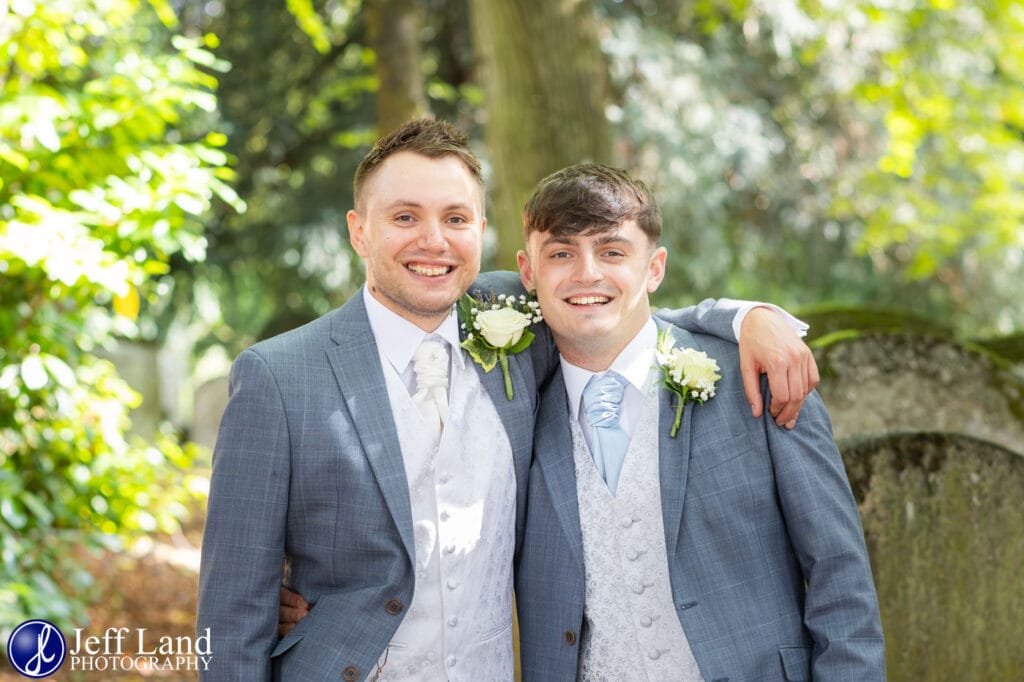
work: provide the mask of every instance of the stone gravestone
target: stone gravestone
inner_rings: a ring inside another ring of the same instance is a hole
[[[110,352],[97,350],[97,356],[110,360],[115,366],[119,375],[141,396],[141,404],[130,411],[131,425],[130,434],[140,436],[148,440],[153,439],[165,417],[160,395],[160,374],[158,364],[158,348],[156,344],[118,339]]]
[[[819,390],[831,414],[836,438],[895,432],[934,431],[960,433],[995,443],[1024,455],[1024,381],[1009,362],[979,347],[965,345],[948,338],[910,333],[870,332],[851,331],[838,333],[815,341],[815,354],[822,377]]]
[[[1024,519],[1024,457],[992,443],[957,434],[916,433],[843,440],[840,445],[854,492],[860,505],[880,603],[886,639],[890,681],[943,682],[950,680],[1024,680]]]
[[[221,376],[209,380],[198,386],[195,392],[193,422],[189,439],[213,451],[221,418],[226,407],[228,399],[228,376]]]
[[[938,325],[916,317],[901,321],[897,312],[881,317],[841,310],[839,316],[815,318],[815,326],[829,333],[812,342],[823,380],[818,388],[829,409],[852,486],[859,503],[879,595],[886,638],[889,679],[935,682],[950,680],[1024,680],[1024,591],[1020,574],[1024,564],[1024,380],[1020,359],[1004,352],[1018,347],[1012,339],[981,344],[960,343]]]

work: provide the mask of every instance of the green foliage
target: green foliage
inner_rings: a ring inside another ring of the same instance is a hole
[[[869,19],[865,32],[890,45],[874,52],[874,77],[861,82],[852,90],[858,104],[884,112],[885,147],[875,166],[858,181],[865,192],[852,195],[838,208],[854,210],[867,217],[861,247],[869,253],[885,252],[903,265],[911,277],[930,276],[968,252],[990,257],[1004,249],[1024,247],[1024,198],[1024,163],[1024,45],[1020,40],[1024,24],[1018,3],[955,2],[951,0],[927,7],[911,6],[882,13],[859,7]]]
[[[890,306],[913,304],[917,312],[945,320],[965,334],[1006,332],[1024,324],[1018,289],[1024,269],[1024,163],[1022,48],[1020,3],[955,1],[880,5],[873,2],[781,3],[722,0],[628,0],[602,4],[610,25],[605,46],[622,97],[611,113],[620,124],[622,162],[651,180],[665,213],[666,241],[674,254],[660,304],[676,303],[711,294],[766,298],[793,304],[827,300]]]
[[[286,4],[289,11],[295,18],[297,25],[309,38],[317,52],[323,54],[329,52],[331,41],[327,28],[313,7],[311,0],[286,0]]]
[[[119,377],[112,365],[94,354],[116,335],[132,336],[142,300],[157,301],[153,278],[167,271],[172,255],[199,261],[206,251],[201,218],[215,196],[239,208],[241,203],[226,183],[232,179],[220,134],[209,132],[210,113],[216,109],[214,70],[225,68],[208,50],[215,38],[187,39],[168,30],[175,18],[165,2],[52,0],[12,3],[0,21],[0,53],[7,57],[0,78],[0,501],[0,622],[15,623],[23,616],[81,619],[90,578],[74,564],[77,551],[129,539],[136,534],[172,530],[184,514],[189,487],[184,474],[196,453],[163,433],[153,445],[126,438],[129,410],[139,398]]]
[[[357,164],[375,139],[376,56],[369,46],[363,0],[266,2],[262,0],[239,0],[217,4],[217,12],[204,14],[213,3],[194,6],[184,20],[191,32],[210,32],[222,38],[215,53],[233,66],[220,80],[218,113],[228,134],[226,149],[235,160],[238,178],[234,185],[249,207],[244,214],[218,202],[206,227],[207,257],[201,264],[176,258],[172,264],[174,299],[161,321],[163,330],[175,323],[189,324],[199,352],[210,346],[225,346],[230,356],[260,338],[290,329],[330,310],[348,298],[362,281],[361,264],[348,244],[345,211],[352,207],[351,182]],[[480,86],[472,82],[473,63],[465,4],[430,0],[420,3],[423,12],[424,62],[422,69],[431,109],[438,116],[471,124],[481,102]]]
[[[345,210],[350,204],[350,179],[362,147],[373,140],[372,55],[364,46],[359,2],[316,3],[243,0],[224,4],[219,14],[189,17],[191,31],[213,33],[222,37],[215,54],[234,66],[220,79],[219,114],[229,135],[225,147],[237,162],[237,189],[249,208],[243,215],[224,203],[217,203],[204,231],[211,245],[203,263],[173,260],[173,302],[161,324],[166,329],[173,321],[189,323],[200,348],[223,343],[231,355],[264,336],[293,327],[332,308],[354,291],[355,267],[345,237]]]

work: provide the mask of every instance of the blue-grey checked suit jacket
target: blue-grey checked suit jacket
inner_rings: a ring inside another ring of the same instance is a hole
[[[699,348],[718,361],[722,376],[715,396],[703,405],[687,404],[677,437],[669,435],[675,412],[673,393],[661,391],[659,473],[667,556],[674,606],[706,682],[771,682],[777,680],[884,680],[883,640],[876,596],[858,512],[823,404],[816,393],[808,397],[794,430],[778,429],[769,417],[752,420],[739,373],[737,346],[717,339],[673,329],[677,346]],[[530,474],[526,525],[516,566],[516,589],[524,682],[575,679],[583,627],[584,567],[572,447],[564,383],[559,369],[541,397],[536,427],[534,460]]]
[[[198,629],[210,628],[213,660],[203,679],[254,682],[271,678],[304,682],[329,679],[360,680],[369,676],[400,622],[413,596],[413,529],[405,471],[380,362],[361,294],[342,307],[304,326],[258,344],[240,354],[232,367],[229,399],[216,444],[200,574]],[[538,382],[552,371],[556,358],[548,332],[542,326],[530,351],[509,358],[515,399],[505,398],[501,371],[481,372],[481,379],[501,417],[512,446],[517,483],[517,538],[522,536]],[[309,615],[278,642],[278,591],[286,555],[290,568],[290,585],[314,605]],[[719,310],[709,301],[673,314],[672,320],[731,338],[733,311]],[[489,273],[476,282],[474,290],[523,291],[514,273]]]

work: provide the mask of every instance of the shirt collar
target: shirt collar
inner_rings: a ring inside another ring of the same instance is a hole
[[[405,318],[386,307],[371,292],[364,284],[363,291],[364,302],[371,329],[376,341],[377,347],[399,375],[403,374],[410,363],[416,350],[427,336],[434,335],[441,337],[449,343],[453,351],[451,355],[458,368],[463,368],[463,353],[454,351],[459,348],[459,325],[455,307],[436,330],[432,332],[426,332]]]
[[[628,383],[644,396],[646,392],[655,360],[655,351],[657,343],[657,326],[651,317],[614,360],[607,371],[615,371],[626,379]],[[583,391],[589,381],[595,374],[600,375],[606,372],[592,372],[571,363],[560,356],[560,360],[570,413],[574,417],[578,415]]]

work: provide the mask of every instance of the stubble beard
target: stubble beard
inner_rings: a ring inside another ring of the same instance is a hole
[[[372,285],[369,290],[380,300],[389,302],[395,309],[403,311],[416,318],[442,319],[448,315],[457,301],[458,297],[445,303],[432,303],[425,301],[421,304],[417,303],[414,297],[405,295],[409,290],[401,291],[394,295],[376,285]]]

